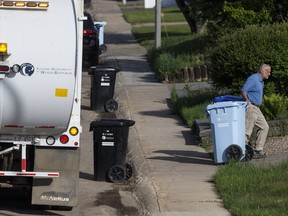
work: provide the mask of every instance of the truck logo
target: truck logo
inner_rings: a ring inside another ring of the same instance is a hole
[[[20,73],[25,76],[30,76],[34,73],[35,69],[33,65],[29,63],[23,63],[20,68]]]

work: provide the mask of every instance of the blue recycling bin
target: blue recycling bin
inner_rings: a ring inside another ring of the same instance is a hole
[[[99,45],[100,54],[101,54],[107,51],[107,47],[104,42],[104,32],[105,32],[104,28],[107,23],[108,22],[102,21],[95,21],[94,24],[97,29],[98,29]]]
[[[214,153],[214,160],[216,164],[229,162],[233,160],[241,160],[245,158],[245,112],[247,105],[247,103],[243,101],[224,101],[208,105],[206,109],[209,119],[211,125]]]

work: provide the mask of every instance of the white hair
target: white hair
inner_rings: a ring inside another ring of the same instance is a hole
[[[271,66],[268,64],[262,64],[260,67],[260,71],[265,71],[263,70],[270,69],[271,71]]]

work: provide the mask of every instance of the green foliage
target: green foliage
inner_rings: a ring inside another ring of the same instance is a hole
[[[172,80],[167,78],[172,77],[173,77],[174,74],[178,72],[185,67],[194,66],[196,66],[204,63],[203,58],[202,56],[184,55],[176,55],[172,53],[171,53],[163,52],[165,53],[161,53],[153,60],[154,64],[153,65],[154,69],[157,69],[156,72],[158,80],[162,81],[165,80]],[[183,82],[183,79],[182,81],[180,76],[178,82]]]
[[[210,58],[211,62],[211,66],[210,77],[215,85],[216,86],[221,88],[226,87],[230,88],[234,92],[239,93],[243,84],[249,75],[258,71],[261,63],[269,63],[272,67],[272,74],[267,81],[274,83],[276,93],[281,93],[288,96],[288,88],[286,87],[288,79],[288,23],[284,23],[282,24],[277,24],[264,26],[260,27],[256,26],[249,26],[245,29],[240,29],[232,33],[219,38],[216,42],[216,46],[212,49]]]
[[[208,43],[208,39],[204,33],[185,37],[170,37],[164,40],[163,41],[161,48],[158,49],[154,48],[150,49],[147,56],[149,61],[159,80],[162,81],[167,79],[167,77],[171,76],[178,72],[185,67],[193,67],[201,65],[205,63],[205,57],[206,47]],[[183,81],[182,79],[178,81]]]
[[[218,169],[215,176],[216,187],[224,203],[224,206],[230,211],[232,215],[243,216],[283,216],[287,215],[288,209],[288,187],[287,183],[288,173],[288,160],[278,165],[255,166],[250,163],[231,163]]]
[[[171,96],[172,103],[175,103],[173,104],[177,103],[178,97],[177,93],[176,86],[174,85],[171,90],[171,94],[170,92]]]
[[[206,89],[194,90],[189,87],[189,85],[186,85],[184,88],[184,89],[186,92],[187,96],[187,100],[190,101],[191,101],[192,104],[201,104],[204,102],[206,102],[211,103],[213,99],[217,96],[219,96],[219,93],[222,94],[222,93],[226,94],[223,92],[220,93],[220,92],[215,90],[214,88]]]
[[[277,87],[276,89],[276,84],[273,82],[266,82],[265,85],[264,90],[264,94],[267,95],[275,94]]]
[[[229,26],[234,26],[239,28],[254,24],[267,24],[271,22],[272,20],[271,14],[271,10],[269,10],[264,6],[260,7],[260,11],[259,9],[259,5],[249,4],[244,4],[247,2],[243,1],[241,2],[239,1],[235,2],[225,2],[223,7],[223,11],[226,15],[228,18]]]
[[[177,61],[173,55],[168,53],[162,53],[164,54],[160,54],[155,60],[155,67],[158,68],[158,72],[159,72],[157,77],[161,80],[165,80],[169,78],[167,77],[177,70]]]
[[[212,40],[214,40],[219,37],[232,32],[239,28],[244,28],[248,25],[264,25],[275,22],[275,16],[277,16],[277,12],[275,8],[280,2],[280,1],[275,2],[274,0],[235,0],[229,0],[223,1],[219,0],[215,2],[210,0],[208,0],[210,8],[213,8],[208,10],[211,15],[207,18],[208,22],[207,28]],[[208,16],[207,11],[203,11],[204,16]]]
[[[207,102],[205,103],[199,104],[192,107],[182,107],[179,114],[185,121],[188,127],[192,127],[196,119],[204,119],[206,118],[206,114],[205,111],[208,104]]]
[[[264,95],[262,104],[261,109],[264,115],[267,119],[268,120],[274,120],[288,117],[288,98],[279,94],[276,94],[274,93],[268,96]]]
[[[179,114],[184,120],[186,123],[188,127],[193,127],[192,126],[196,119],[201,119],[206,118],[206,109],[207,105],[211,103],[211,102],[215,97],[219,95],[219,92],[215,91],[215,89],[211,89],[193,90],[187,85],[183,88],[186,92],[186,96],[182,97],[177,96],[176,87],[172,88],[171,95],[172,101],[174,105],[175,109],[175,112]]]

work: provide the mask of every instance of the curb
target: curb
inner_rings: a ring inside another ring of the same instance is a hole
[[[134,182],[135,188],[134,186],[133,194],[139,205],[141,209],[140,209],[143,215],[151,215],[151,213],[160,213],[158,203],[157,194],[152,182],[148,166],[145,159],[138,135],[137,129],[134,125],[129,131],[127,160],[130,161],[133,168],[134,174]],[[115,86],[116,92],[115,90],[117,100],[119,103],[119,109],[116,114],[118,118],[122,118],[131,119],[131,115],[127,101],[128,96],[124,86],[118,81]]]

